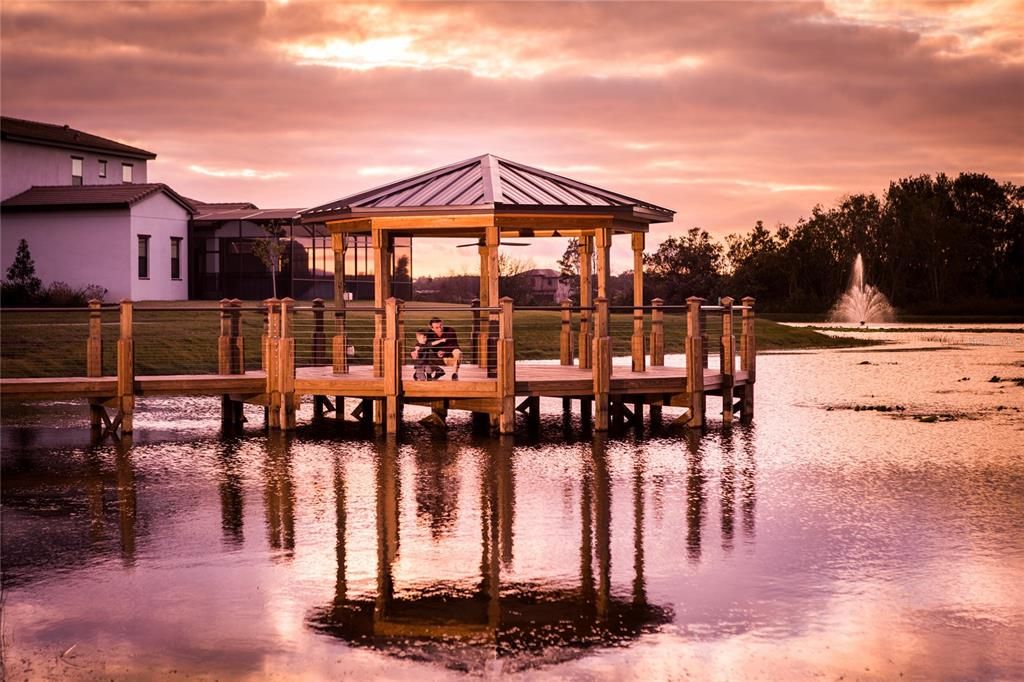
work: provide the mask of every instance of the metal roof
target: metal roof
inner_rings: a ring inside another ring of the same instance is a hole
[[[672,220],[674,211],[644,201],[489,154],[485,154],[334,201],[302,212],[305,219],[382,214],[419,209],[484,209],[501,208],[532,209],[610,209],[614,212],[631,212],[640,208],[646,222],[663,222]]]
[[[36,186],[3,201],[0,205],[4,211],[35,211],[121,207],[127,207],[135,204],[152,195],[162,192],[181,205],[191,214],[195,212],[189,203],[164,183],[147,183],[145,184],[116,184],[65,186]]]
[[[223,209],[208,205],[197,206],[198,214],[193,218],[197,221],[214,221],[239,220],[257,222],[272,220],[287,220],[299,218],[299,209],[292,208],[280,209],[265,209],[241,208]]]
[[[0,136],[6,139],[63,147],[113,153],[118,155],[143,159],[155,159],[157,154],[72,128],[66,124],[61,125],[38,122],[8,117],[0,117]]]

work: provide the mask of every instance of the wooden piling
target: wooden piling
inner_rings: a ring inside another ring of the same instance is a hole
[[[87,377],[102,377],[103,371],[102,313],[101,309],[102,301],[95,299],[88,301],[89,309],[89,334],[87,344]],[[96,400],[90,400],[90,423],[92,428],[99,428],[102,424],[105,413],[103,406]]]
[[[754,417],[754,389],[756,369],[756,351],[754,297],[744,297],[741,301],[743,306],[741,323],[740,351],[742,368],[747,374],[747,379],[740,393],[742,402],[741,411],[741,420],[747,422]]]
[[[687,298],[688,311],[687,315],[686,358],[687,380],[686,385],[690,400],[690,412],[687,425],[695,427],[703,427],[705,414],[704,370],[704,357],[702,319],[701,305],[706,300],[697,296]]]
[[[132,433],[133,429],[135,366],[133,331],[133,302],[127,299],[120,301],[120,332],[117,349],[117,371],[118,415],[115,421],[115,426],[119,425],[122,434]]]
[[[640,232],[632,233],[632,247],[634,258],[633,296],[633,332],[631,340],[632,372],[646,372],[646,362],[644,326],[643,293],[643,254],[645,233]]]
[[[656,298],[651,301],[652,305],[651,320],[650,343],[650,366],[655,367],[659,367],[664,366],[664,313],[663,309],[664,301],[660,298]]]
[[[281,403],[279,360],[279,341],[281,328],[280,315],[280,300],[275,298],[265,300],[266,312],[266,321],[265,334],[263,338],[263,364],[266,375],[266,391],[268,398],[267,413],[267,427],[271,429],[280,428]]]
[[[722,402],[723,408],[722,414],[723,424],[732,424],[733,416],[732,402],[735,368],[735,339],[733,333],[733,298],[726,296],[721,299],[720,304],[722,308],[722,333],[720,341],[720,371],[722,376],[721,385]]]
[[[612,370],[611,357],[611,342],[609,336],[609,314],[607,297],[600,297],[596,300],[595,323],[595,335],[592,343],[594,410],[594,430],[599,431],[607,431],[609,424],[609,394]]]
[[[399,331],[399,318],[401,310],[402,301],[394,297],[389,297],[385,303],[385,336],[383,346],[383,365],[385,388],[385,409],[384,428],[387,433],[398,433],[400,416],[399,396],[401,392],[401,380],[402,358],[400,354]]]
[[[567,299],[561,301],[561,320],[560,343],[560,364],[564,366],[570,366],[574,364],[574,355],[573,338],[571,326],[572,321],[571,300]]]
[[[293,430],[296,426],[296,420],[297,396],[295,390],[295,342],[293,331],[294,299],[287,297],[280,301],[280,335],[278,339],[278,386],[280,394],[280,410],[279,427],[283,430]]]
[[[499,432],[503,434],[513,433],[515,418],[515,351],[513,333],[513,299],[504,296],[500,301],[499,335],[497,348],[498,358],[498,387],[500,403]]]
[[[578,251],[580,262],[580,313],[578,350],[579,356],[579,366],[582,370],[591,368],[592,341],[591,322],[593,311],[591,311],[593,298],[592,285],[591,260],[593,251],[593,236],[582,235],[578,240]]]

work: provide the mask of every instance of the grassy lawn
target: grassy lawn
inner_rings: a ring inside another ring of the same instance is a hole
[[[144,304],[136,305],[134,332],[137,374],[175,374],[214,373],[217,367],[217,341],[219,334],[219,313],[216,303],[162,303],[148,305],[173,310],[151,310]],[[86,372],[86,343],[88,335],[88,314],[84,312],[20,312],[8,309],[0,313],[0,376],[9,377],[85,376]],[[520,311],[515,312],[513,332],[519,359],[553,359],[559,356],[560,313],[555,311]],[[871,342],[830,337],[808,329],[790,327],[759,318],[755,324],[759,351],[863,345]],[[469,346],[472,316],[468,311],[415,302],[408,304],[404,315],[407,347],[414,345],[413,332],[436,314],[457,331],[463,346]],[[373,315],[367,310],[352,310],[347,317],[353,364],[369,363],[372,357]],[[260,368],[263,315],[257,310],[246,310],[242,316],[242,334],[245,340],[246,368]],[[297,365],[319,364],[313,354],[314,317],[308,312],[299,312],[294,321]],[[119,331],[117,310],[103,312],[104,375],[116,373],[116,348]],[[610,320],[614,354],[629,355],[632,318],[629,314],[613,314]],[[682,353],[686,319],[680,314],[666,314],[665,319],[665,353]],[[707,332],[712,350],[716,349],[722,323],[718,315],[709,315]],[[327,313],[328,339],[330,334],[331,315]],[[578,332],[578,318],[573,325],[574,337]]]

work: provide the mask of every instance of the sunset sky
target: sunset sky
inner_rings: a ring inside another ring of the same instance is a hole
[[[2,3],[2,110],[4,115],[68,125],[155,151],[148,177],[203,201],[251,201],[262,207],[310,207],[412,174],[488,152],[676,209],[676,223],[653,228],[649,247],[694,225],[719,236],[748,230],[756,220],[793,223],[817,203],[832,205],[846,193],[884,192],[889,180],[922,173],[980,171],[1019,185],[1024,180],[1024,3],[1000,0],[759,3],[502,3],[334,4],[291,2]],[[476,269],[474,250],[416,242],[416,275]],[[550,268],[565,244],[551,242],[511,253]],[[615,246],[613,272],[630,267],[628,244]]]

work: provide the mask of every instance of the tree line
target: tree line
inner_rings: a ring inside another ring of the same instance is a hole
[[[917,312],[1024,312],[1024,187],[999,182],[982,173],[961,173],[958,177],[920,175],[892,182],[881,199],[870,193],[846,196],[833,208],[815,207],[794,225],[779,224],[772,231],[759,220],[748,233],[727,235],[724,245],[698,226],[662,242],[654,253],[644,255],[645,299],[661,298],[668,303],[680,303],[690,294],[712,299],[724,295],[757,297],[760,311],[817,313],[827,311],[847,286],[856,253],[863,256],[867,281],[881,290],[897,308]],[[611,278],[608,297],[615,306],[632,304],[631,272]],[[568,282],[578,273],[578,260],[572,243],[557,265]]]

